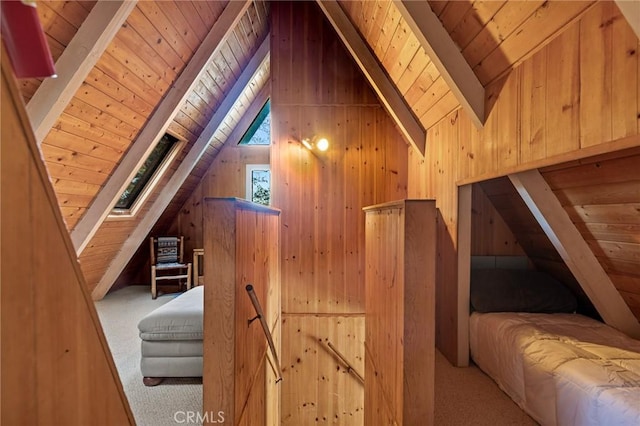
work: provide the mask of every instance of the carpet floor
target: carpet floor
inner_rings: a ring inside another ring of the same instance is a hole
[[[109,293],[103,300],[96,302],[96,307],[128,400],[138,426],[167,426],[179,424],[198,425],[198,421],[186,421],[197,419],[196,413],[202,412],[202,381],[198,379],[167,379],[160,386],[148,387],[143,385],[139,367],[141,355],[137,324],[147,313],[171,300],[176,294],[161,295],[155,300],[151,299],[148,286],[130,286]],[[442,426],[525,426],[537,424],[502,392],[492,380],[476,367],[455,368],[436,350],[435,377],[435,426]]]
[[[141,346],[137,325],[140,320],[149,312],[173,299],[177,294],[160,295],[153,301],[148,286],[129,286],[107,294],[102,300],[96,302],[96,307],[126,395],[138,426],[160,426],[180,424],[196,425],[201,423],[185,421],[191,413],[202,412],[202,380],[190,378],[186,379],[165,379],[161,385],[149,388],[143,384],[140,372]]]

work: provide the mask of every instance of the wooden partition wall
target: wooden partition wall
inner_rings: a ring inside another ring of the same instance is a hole
[[[204,340],[203,405],[204,413],[209,413],[209,422],[213,423],[223,417],[225,424],[258,426],[279,424],[279,384],[276,377],[275,360],[271,357],[264,332],[258,319],[249,323],[257,314],[245,288],[247,284],[251,284],[264,313],[265,319],[272,334],[278,355],[280,344],[280,265],[279,246],[280,224],[278,210],[234,198],[205,198],[204,202],[204,283],[205,287]]]
[[[126,425],[134,422],[96,312],[81,271],[21,98],[4,48],[2,52],[1,123],[1,202],[2,209],[1,232],[1,337],[1,425]]]
[[[432,425],[434,404],[436,235],[436,214],[435,201],[425,200],[406,200],[366,208],[366,259],[365,282],[366,293],[365,356],[365,409],[364,424]]]

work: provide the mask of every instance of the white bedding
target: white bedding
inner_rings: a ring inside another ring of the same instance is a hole
[[[575,425],[586,426],[595,425],[640,425],[640,341],[632,339],[605,324],[577,314],[481,313],[473,312],[470,321],[470,341],[471,355],[475,363],[484,371],[524,410],[542,425]]]

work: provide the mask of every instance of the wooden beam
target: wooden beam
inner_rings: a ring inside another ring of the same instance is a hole
[[[157,198],[147,213],[126,241],[120,251],[112,261],[101,279],[92,293],[93,300],[99,300],[106,294],[138,248],[146,239],[149,233],[166,208],[189,175],[205,151],[215,133],[233,107],[238,98],[247,87],[254,76],[269,57],[270,38],[268,33],[260,46],[213,116],[165,187],[163,187]]]
[[[267,82],[258,93],[244,113],[224,143],[224,145],[237,145],[243,136],[247,131],[271,95],[271,88],[269,83]]]
[[[185,68],[165,96],[136,139],[93,202],[71,232],[71,237],[77,252],[79,256],[110,212],[114,205],[137,171],[153,149],[158,141],[164,134],[177,113],[183,105],[195,86],[206,71],[206,66],[220,49],[227,37],[233,30],[250,5],[249,0],[229,2],[227,6]]]
[[[443,25],[431,8],[427,1],[401,0],[394,2],[401,15],[415,35],[459,102],[465,109],[476,126],[482,128],[485,121],[485,114],[484,110],[485,94],[484,88]]]
[[[346,47],[382,103],[387,112],[391,116],[403,135],[417,151],[425,156],[426,132],[395,86],[390,80],[382,67],[336,0],[317,0],[318,4]]]
[[[640,325],[603,268],[595,256],[547,183],[537,169],[508,176],[526,204],[538,222],[601,316],[606,323],[636,339],[640,338]]]
[[[469,342],[470,288],[471,250],[472,202],[472,197],[473,185],[470,184],[458,187],[458,227],[457,231],[458,277],[457,336],[457,367],[467,367],[469,364]]]
[[[82,84],[111,41],[136,5],[137,0],[121,0],[117,1],[98,1],[60,57],[55,65],[57,78],[45,79],[27,105],[27,111],[39,146]]]
[[[632,0],[615,0],[618,7],[633,30],[638,38],[640,38],[640,2]]]

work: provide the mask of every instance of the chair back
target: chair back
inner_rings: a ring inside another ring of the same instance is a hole
[[[181,263],[183,258],[183,236],[179,237],[163,237],[151,238],[151,264]]]

